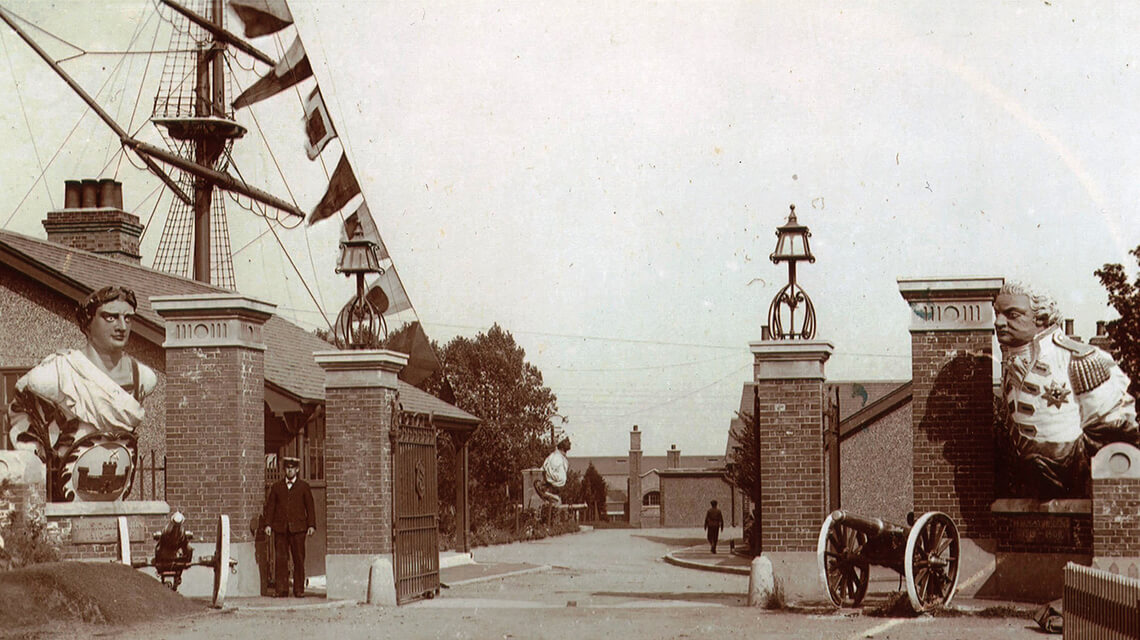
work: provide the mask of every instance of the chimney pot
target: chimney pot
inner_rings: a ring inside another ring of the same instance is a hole
[[[113,179],[103,179],[99,181],[99,202],[98,206],[104,208],[122,209],[122,193],[121,184]]]
[[[1064,325],[1065,335],[1072,336],[1074,332],[1074,320],[1070,318],[1071,319],[1065,319]]]
[[[65,187],[64,209],[75,209],[80,207],[81,200],[82,184],[81,180],[65,180]]]
[[[1096,321],[1096,336],[1103,336],[1107,334],[1106,321]]]
[[[91,178],[82,180],[80,204],[80,208],[97,208],[99,196],[99,181]]]

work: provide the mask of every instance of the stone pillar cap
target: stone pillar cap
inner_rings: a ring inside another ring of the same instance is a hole
[[[1091,474],[1093,479],[1124,478],[1135,478],[1140,479],[1140,450],[1130,444],[1122,442],[1115,442],[1104,446],[1093,458],[1091,464]]]
[[[313,356],[316,362],[326,373],[325,388],[375,388],[380,387],[394,389],[398,388],[397,374],[406,366],[409,358],[408,354],[389,350],[376,350],[335,350],[314,352]]]
[[[261,315],[267,319],[274,314],[277,305],[234,293],[214,293],[210,294],[195,294],[160,296],[154,296],[150,298],[151,307],[163,317],[179,315],[190,315],[213,316],[220,312],[243,312],[254,316]]]
[[[951,276],[949,277],[903,277],[897,278],[898,286],[903,298],[909,301],[915,299],[941,299],[970,298],[981,296],[992,297],[1001,287],[1004,283],[1004,278],[992,276]]]

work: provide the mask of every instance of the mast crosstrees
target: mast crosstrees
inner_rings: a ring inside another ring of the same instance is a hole
[[[243,136],[247,130],[234,120],[226,101],[229,82],[224,65],[225,44],[210,31],[194,22],[178,17],[169,50],[189,52],[167,56],[151,120],[160,128],[171,151],[181,157],[218,171],[224,171],[233,141]],[[155,268],[231,289],[236,288],[223,195],[209,180],[184,174],[179,181],[185,191],[192,194],[193,204],[173,200],[156,253]],[[192,10],[219,29],[223,28],[223,0],[202,0]]]

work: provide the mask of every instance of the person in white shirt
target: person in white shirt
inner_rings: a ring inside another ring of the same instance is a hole
[[[534,482],[535,489],[540,496],[551,505],[560,506],[562,501],[558,491],[565,486],[569,467],[569,463],[566,453],[572,448],[569,438],[564,438],[558,442],[555,450],[546,458],[542,467],[543,475]]]

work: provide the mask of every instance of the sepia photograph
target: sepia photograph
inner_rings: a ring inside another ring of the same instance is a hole
[[[1026,638],[1120,638],[1140,635],[1140,152],[1140,5],[1058,0],[940,3],[705,0],[656,2],[292,0],[0,0],[0,637],[231,638]]]

